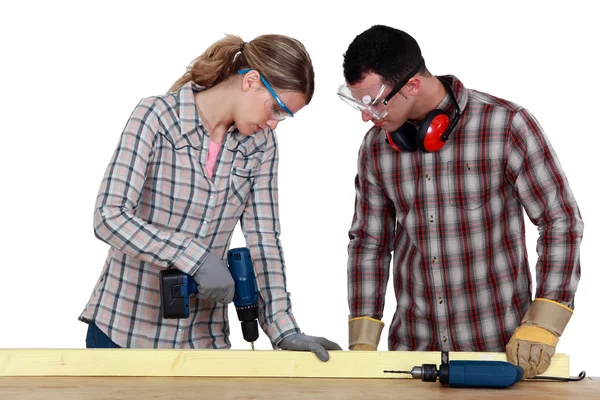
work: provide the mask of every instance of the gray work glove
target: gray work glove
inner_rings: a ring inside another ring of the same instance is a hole
[[[232,303],[235,293],[235,284],[230,272],[223,260],[216,256],[211,252],[194,275],[193,278],[198,286],[197,298],[212,300],[224,304]]]
[[[322,337],[309,336],[302,333],[294,334],[286,337],[279,343],[279,347],[284,350],[303,351],[310,351],[316,354],[317,357],[322,361],[329,361],[329,355],[327,350],[342,350],[342,348],[336,343]]]

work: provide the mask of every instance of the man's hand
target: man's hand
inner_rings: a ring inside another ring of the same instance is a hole
[[[535,299],[523,319],[522,324],[513,334],[506,347],[507,358],[510,363],[521,366],[524,371],[524,378],[531,378],[543,373],[549,368],[558,341],[572,314],[571,309],[557,302],[546,299]]]
[[[310,351],[316,354],[317,357],[322,361],[329,361],[329,355],[327,350],[342,350],[342,348],[336,343],[322,337],[317,337],[309,336],[302,333],[298,334],[294,334],[286,337],[279,343],[279,347],[284,350],[303,351]]]
[[[225,263],[211,252],[194,275],[193,277],[198,286],[198,298],[206,299],[225,304],[232,303],[235,292],[235,284],[230,272]]]
[[[546,371],[549,367],[553,356],[555,352],[555,348],[559,337],[541,327],[530,325],[521,325],[515,332],[508,343],[506,347],[507,358],[510,363],[521,366],[524,371],[524,378],[532,378]]]

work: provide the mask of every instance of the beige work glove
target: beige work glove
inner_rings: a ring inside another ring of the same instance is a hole
[[[512,364],[521,366],[525,372],[523,378],[531,378],[543,373],[549,368],[559,338],[562,334],[573,312],[570,308],[560,303],[547,299],[539,298],[534,300],[524,317],[521,326],[517,328],[506,346],[507,359]]]
[[[357,317],[349,320],[349,350],[363,350],[376,351],[384,325],[382,321],[368,317]]]

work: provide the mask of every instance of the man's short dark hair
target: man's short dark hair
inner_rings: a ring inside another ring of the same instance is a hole
[[[344,54],[343,68],[345,80],[351,85],[360,82],[366,74],[375,73],[381,76],[384,83],[392,86],[398,83],[419,64],[423,67],[418,71],[425,75],[430,75],[426,68],[419,45],[413,37],[403,31],[383,25],[375,25],[355,37]]]

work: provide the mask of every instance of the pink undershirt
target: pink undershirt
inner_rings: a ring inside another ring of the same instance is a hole
[[[206,168],[207,166],[208,177],[212,180],[214,168],[222,143],[215,143],[211,140],[210,143],[208,151],[207,163]]]

